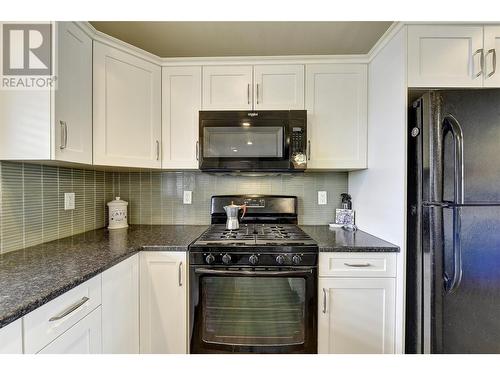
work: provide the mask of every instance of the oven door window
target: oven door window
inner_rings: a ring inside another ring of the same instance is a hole
[[[306,321],[305,313],[306,283],[305,278],[267,277],[215,277],[207,276],[201,278],[201,302],[203,314],[202,333],[202,340],[207,343],[231,345],[258,346],[278,346],[303,344],[305,339]]]
[[[281,126],[240,127],[222,126],[208,126],[203,128],[203,158],[283,158],[284,152],[284,128]]]

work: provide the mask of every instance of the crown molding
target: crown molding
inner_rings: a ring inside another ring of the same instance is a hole
[[[367,54],[339,55],[297,55],[275,56],[248,56],[214,57],[191,57],[169,58],[162,58],[149,52],[97,30],[88,21],[79,21],[75,23],[88,35],[95,41],[111,46],[127,53],[131,53],[149,62],[162,66],[184,66],[207,65],[224,65],[281,64],[324,64],[347,63],[363,63],[368,64],[385,46],[406,24],[418,24],[418,22],[394,22],[375,44]],[[432,24],[430,21],[426,24]]]

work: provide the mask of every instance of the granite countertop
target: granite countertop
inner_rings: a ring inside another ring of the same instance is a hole
[[[32,311],[76,286],[109,268],[141,250],[156,251],[187,251],[189,245],[201,235],[208,227],[195,225],[132,225],[128,228],[110,231],[103,229],[96,230],[0,255],[0,328]],[[317,241],[321,252],[399,252],[398,247],[360,230],[352,233],[342,229],[331,229],[326,225],[319,226],[300,226],[304,231]]]
[[[30,312],[74,287],[89,279],[141,250],[174,251],[186,251],[189,245],[206,230],[209,226],[179,225],[132,225],[128,228],[110,231],[103,229],[96,230],[0,255],[0,328]]]
[[[399,247],[393,244],[360,230],[353,232],[340,228],[331,228],[327,225],[317,226],[309,226],[305,225],[300,227],[315,240],[318,244],[320,252],[398,252],[400,251]]]

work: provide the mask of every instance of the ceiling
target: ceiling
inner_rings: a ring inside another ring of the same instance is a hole
[[[89,22],[98,30],[161,57],[212,57],[245,56],[326,55],[363,54],[368,52],[393,22],[249,22],[170,22],[114,21],[106,22]]]

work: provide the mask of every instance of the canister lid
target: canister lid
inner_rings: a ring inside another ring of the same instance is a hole
[[[120,197],[115,197],[115,199],[107,203],[108,206],[112,206],[116,205],[119,206],[128,205],[128,202],[120,199]]]

